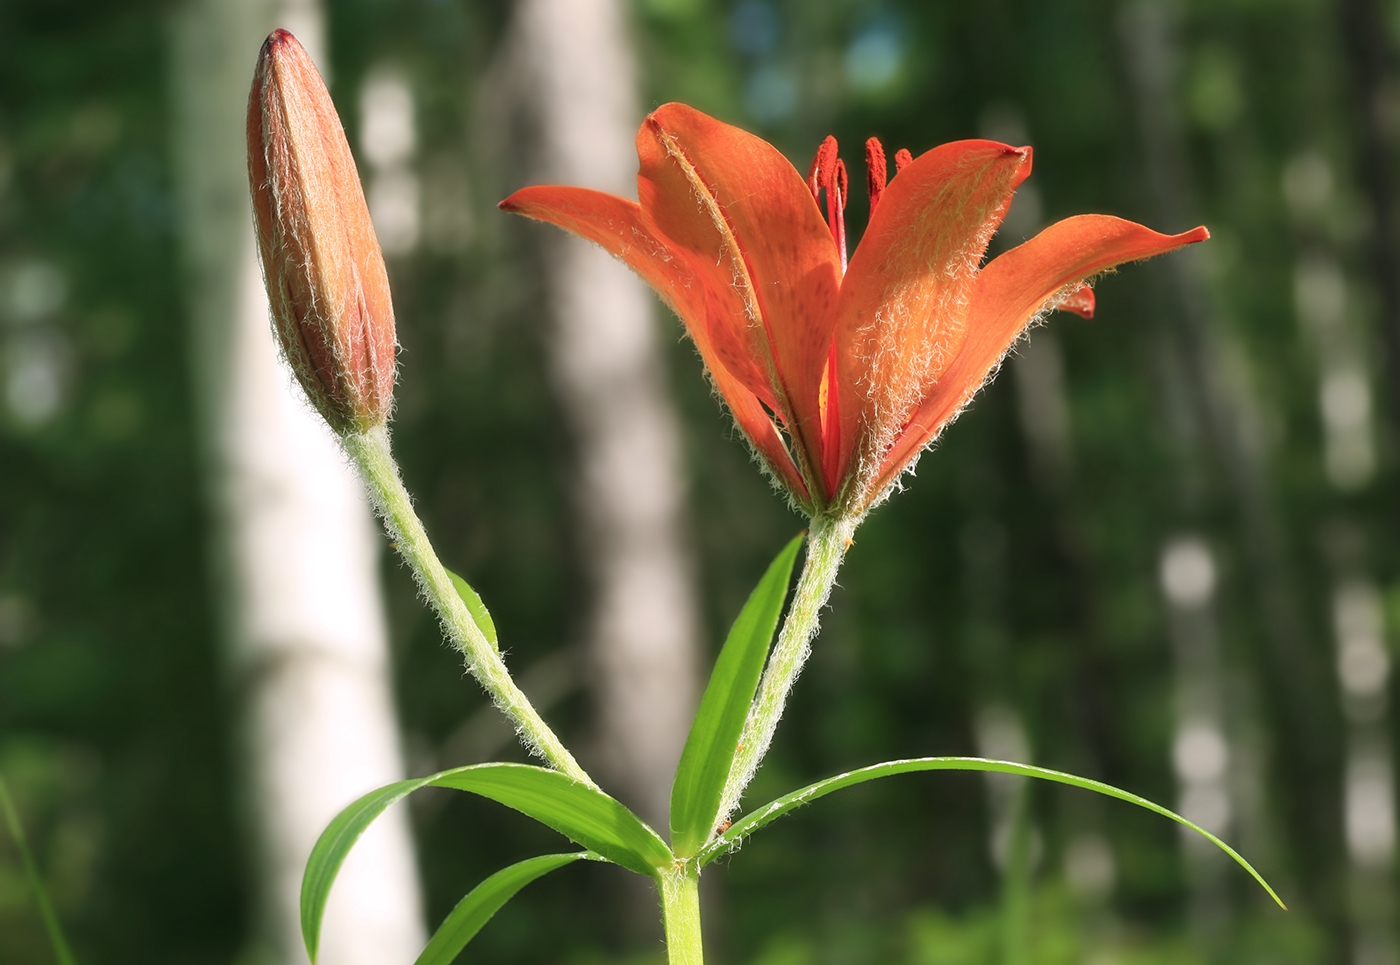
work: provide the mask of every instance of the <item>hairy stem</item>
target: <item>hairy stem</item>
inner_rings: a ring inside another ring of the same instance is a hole
[[[456,591],[450,577],[439,560],[416,513],[391,454],[387,429],[383,425],[358,434],[348,433],[340,440],[367,484],[373,502],[397,550],[413,571],[421,590],[438,615],[450,642],[462,653],[469,671],[513,723],[523,743],[557,770],[585,784],[597,787],[516,685],[497,650],[488,641]]]
[[[681,868],[660,874],[657,879],[660,888],[669,965],[703,965],[703,955],[698,888],[699,871],[690,862]]]
[[[826,603],[856,523],[848,518],[817,516],[812,520],[807,543],[805,564],[789,611],[763,676],[758,696],[748,716],[725,788],[716,826],[727,820],[737,807],[740,797],[756,772],[771,742],[791,688],[810,652],[811,641],[818,629],[821,609]]]

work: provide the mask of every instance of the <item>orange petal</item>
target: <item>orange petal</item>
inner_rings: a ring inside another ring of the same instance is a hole
[[[868,454],[884,450],[928,389],[951,362],[966,335],[967,293],[977,266],[1018,185],[1030,172],[1031,151],[990,141],[974,140],[943,144],[902,167],[886,187],[843,282],[835,331],[840,409],[839,438],[826,441],[841,454],[833,462],[841,479],[857,451]]]
[[[777,407],[808,466],[820,466],[819,395],[822,371],[830,350],[834,308],[841,280],[839,252],[804,180],[781,153],[761,139],[682,105],[669,103],[650,115],[638,135],[640,204],[658,233],[691,255],[698,272],[705,273],[710,288],[734,291],[736,309],[730,319],[714,319],[716,344],[740,344],[768,375]]]
[[[1210,237],[1204,226],[1176,235],[1163,235],[1129,221],[1102,215],[1081,215],[1058,222],[1030,240],[993,260],[978,274],[973,287],[967,323],[968,335],[957,355],[883,459],[880,472],[864,495],[873,502],[938,431],[968,402],[1035,315],[1046,306],[1080,310],[1093,307],[1075,287],[1089,276],[1123,263],[1148,258]],[[1052,304],[1056,296],[1069,299],[1061,305]]]
[[[1086,282],[1064,288],[1045,303],[1045,309],[1068,311],[1086,318],[1093,318],[1096,307],[1096,299],[1092,289]]]
[[[673,249],[651,229],[636,202],[601,192],[573,187],[537,186],[524,188],[500,203],[499,208],[556,225],[599,245],[633,269],[684,322],[718,389],[741,429],[776,475],[801,499],[807,498],[807,489],[781,437],[760,400],[734,374],[710,337],[712,314],[728,308],[725,288],[717,292],[685,253]]]

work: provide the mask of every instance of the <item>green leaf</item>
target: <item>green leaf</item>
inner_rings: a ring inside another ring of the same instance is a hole
[[[480,596],[464,579],[449,570],[448,573],[459,596],[464,602],[473,620],[494,649],[499,652],[498,634],[492,618]]]
[[[75,965],[75,961],[29,848],[17,813],[5,782],[0,777],[0,810],[17,849],[27,878],[56,959],[60,965]]]
[[[415,965],[448,965],[502,906],[524,887],[543,875],[580,859],[603,860],[591,851],[578,853],[545,855],[525,860],[496,872],[463,897],[441,924],[416,960]]]
[[[761,675],[786,594],[796,556],[806,534],[796,536],[772,562],[737,617],[722,648],[705,691],[676,772],[671,799],[671,839],[676,854],[683,858],[693,855],[705,843],[717,818],[724,787]]]
[[[604,858],[640,874],[651,876],[674,861],[673,855],[658,835],[626,807],[602,792],[558,772],[527,764],[489,763],[453,769],[429,777],[395,783],[366,794],[340,812],[322,834],[309,857],[302,884],[301,913],[303,935],[312,961],[316,958],[322,916],[330,888],[348,852],[369,825],[386,808],[417,789],[430,786],[454,788],[487,797],[530,816]]]
[[[751,833],[794,809],[839,789],[883,777],[910,772],[937,770],[967,770],[1004,773],[1044,779],[1093,791],[1134,804],[1171,819],[1201,834],[1225,852],[1250,874],[1283,909],[1287,907],[1263,878],[1243,857],[1214,835],[1178,814],[1142,797],[1101,782],[1031,765],[966,757],[931,757],[889,762],[867,767],[818,782],[779,798],[745,816],[735,823],[716,841],[698,854],[701,866],[730,850]]]

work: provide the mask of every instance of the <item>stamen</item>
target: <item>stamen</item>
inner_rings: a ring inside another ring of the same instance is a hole
[[[828,221],[832,228],[833,236],[839,248],[843,276],[846,270],[848,261],[844,217],[844,210],[848,197],[848,179],[847,170],[843,160],[837,158],[833,180],[834,184],[827,184],[828,208]]]
[[[848,179],[844,163],[838,156],[837,139],[829,135],[822,144],[813,160],[807,180],[808,186],[819,206],[821,201],[820,193],[825,190],[827,198],[827,221],[833,237],[840,251],[843,274],[847,263],[843,212],[847,196]]]
[[[807,182],[815,200],[820,201],[819,194],[820,190],[826,186],[826,180],[838,153],[837,140],[829,134],[822,144],[814,158],[808,176]]]
[[[872,215],[887,184],[887,162],[883,147],[877,137],[870,137],[866,143],[867,181],[870,200],[870,210]]]
[[[908,149],[900,149],[895,156],[896,173],[903,170],[908,164],[912,163],[913,159],[912,155]]]

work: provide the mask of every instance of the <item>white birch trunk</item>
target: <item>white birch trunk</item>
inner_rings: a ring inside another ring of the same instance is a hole
[[[304,0],[190,0],[176,19],[173,74],[176,133],[191,314],[193,362],[214,537],[216,587],[232,694],[240,717],[242,784],[250,832],[260,953],[276,963],[305,962],[298,913],[301,874],[313,843],[336,812],[363,792],[404,776],[387,658],[386,633],[376,566],[380,540],[360,488],[329,431],[294,385],[274,346],[251,228],[245,161],[244,120],[250,80],[260,43],[275,25],[290,28],[321,63],[323,27],[318,4]],[[348,860],[330,897],[319,960],[326,965],[390,965],[412,961],[424,942],[415,865],[405,812],[390,812],[371,829]]]
[[[683,494],[679,434],[656,338],[653,295],[628,270],[595,246],[561,235],[546,241],[546,285],[552,321],[549,363],[576,438],[579,462],[576,498],[594,596],[590,648],[599,719],[601,764],[619,794],[659,828],[667,827],[671,781],[689,726],[697,694],[694,590],[691,558],[682,533]],[[516,6],[515,52],[529,112],[541,135],[530,176],[543,182],[583,186],[634,197],[637,164],[633,146],[641,115],[635,91],[635,67],[624,20],[625,4],[612,0],[523,0]]]

